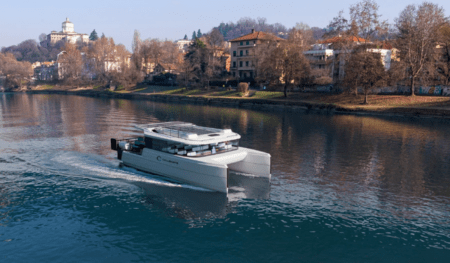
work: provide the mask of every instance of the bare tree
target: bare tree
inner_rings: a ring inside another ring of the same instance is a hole
[[[112,80],[114,84],[123,86],[124,88],[128,90],[143,80],[143,77],[140,70],[133,66],[131,60],[131,55],[125,47],[124,45],[115,45],[115,56],[114,60],[117,65],[113,72],[112,76]]]
[[[181,76],[184,80],[184,86],[186,87],[188,86],[188,82],[194,77],[194,71],[195,67],[194,66],[189,59],[183,59],[178,65],[178,66]]]
[[[228,47],[224,47],[224,39],[222,35],[218,29],[213,29],[209,34],[205,35],[205,40],[208,51],[207,53],[208,57],[208,66],[207,75],[209,79],[219,77],[225,69],[224,65],[222,65],[222,57],[225,52],[228,52]]]
[[[445,23],[444,9],[435,4],[425,2],[417,7],[414,5],[408,5],[400,14],[396,21],[396,26],[399,33],[397,41],[397,46],[399,50],[399,56],[407,75],[408,79],[410,79],[411,95],[414,96],[415,83],[418,77],[424,77],[429,71],[428,69],[433,66],[436,50],[436,45],[438,42],[438,30]]]
[[[91,45],[87,48],[86,53],[89,65],[91,69],[96,76],[98,81],[105,83],[109,83],[112,79],[112,74],[116,69],[118,64],[116,62],[116,56],[115,52],[116,48],[114,41],[112,38],[101,37]]]
[[[376,87],[378,87],[384,84],[386,75],[384,67],[381,60],[380,54],[370,52],[365,49],[361,50],[354,50],[349,57],[348,63],[346,67],[346,74],[344,79],[344,83],[345,83],[353,88],[357,89],[358,87],[362,87],[364,91],[364,104],[367,104],[368,102],[367,98],[369,93]]]
[[[6,78],[5,83],[5,87],[10,88],[16,87],[20,87],[23,81],[30,77],[32,73],[31,63],[24,61],[21,62],[17,61],[14,55],[10,53],[0,53],[0,71]]]
[[[303,53],[309,42],[308,39],[312,39],[312,33],[309,31],[292,29],[290,33],[288,41],[267,41],[261,45],[260,44],[257,65],[258,72],[257,79],[261,82],[278,83],[283,85],[284,96],[287,97],[287,91],[292,86],[299,85],[307,79],[310,75],[310,70],[309,61],[304,57]]]
[[[63,49],[63,53],[59,56],[58,61],[60,74],[64,81],[68,83],[73,83],[79,81],[82,73],[83,61],[81,53],[77,48],[77,45],[67,42]]]
[[[371,0],[363,0],[350,7],[350,15],[353,25],[357,27],[358,31],[358,35],[367,40],[371,40],[378,36],[386,33],[388,29],[387,21],[380,21],[381,15],[378,14],[378,10],[379,6],[375,1]]]
[[[298,30],[309,30],[311,29],[308,24],[301,22],[297,22],[294,28]]]
[[[159,63],[160,63],[163,55],[163,50],[161,42],[157,39],[146,39],[141,43],[140,50],[140,57],[142,58],[144,65],[143,71],[147,74],[152,71],[155,66]]]
[[[181,52],[180,52],[178,47],[174,42],[170,41],[165,41],[161,43],[161,47],[162,51],[161,61],[169,66],[169,70],[170,70],[174,69],[170,67],[175,67],[181,60]]]
[[[324,34],[324,38],[325,37],[329,38],[341,35],[347,31],[349,29],[350,25],[348,19],[346,19],[343,15],[344,11],[342,10],[341,10],[336,17],[333,18],[329,23],[327,27],[330,30]]]

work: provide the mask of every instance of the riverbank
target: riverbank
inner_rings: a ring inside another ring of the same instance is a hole
[[[149,86],[132,91],[118,91],[114,92],[107,90],[98,90],[90,88],[54,89],[50,88],[42,89],[22,90],[22,92],[37,94],[64,94],[97,97],[131,99],[140,100],[148,100],[166,102],[174,102],[198,104],[213,105],[218,105],[247,108],[282,110],[293,111],[300,110],[321,111],[344,114],[387,115],[428,116],[450,118],[450,97],[419,96],[391,95],[369,95],[369,105],[362,104],[363,100],[363,95],[334,94],[314,93],[289,93],[288,97],[284,98],[282,92],[262,91],[251,91],[247,96],[243,97],[241,93],[235,91],[213,90],[188,90],[177,88],[170,88],[162,89]]]

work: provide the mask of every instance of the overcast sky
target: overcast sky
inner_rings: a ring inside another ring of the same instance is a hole
[[[133,33],[135,29],[139,30],[143,39],[150,38],[155,38],[175,40],[183,38],[186,33],[190,39],[194,30],[200,29],[204,34],[222,22],[234,22],[243,17],[248,17],[252,18],[265,17],[270,24],[278,22],[289,28],[293,27],[297,22],[304,22],[311,26],[325,27],[333,17],[337,15],[339,10],[344,10],[347,17],[350,5],[357,3],[357,0],[296,1],[288,0],[265,1],[261,0],[230,0],[226,1],[180,0],[131,0],[127,1],[109,0],[98,0],[56,1],[52,0],[38,1],[22,1],[6,1],[1,5],[0,26],[0,47],[14,45],[28,39],[37,39],[41,33],[49,34],[53,30],[60,31],[62,22],[68,17],[74,26],[76,32],[90,34],[94,28],[99,36],[103,33],[108,37],[113,37],[116,43],[122,43],[130,50]],[[419,4],[423,1],[378,0],[379,12],[383,18],[392,23],[401,11],[409,4]],[[450,16],[450,0],[430,1],[444,7],[446,16]]]

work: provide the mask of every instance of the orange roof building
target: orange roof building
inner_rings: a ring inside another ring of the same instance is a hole
[[[350,36],[346,37],[340,36],[336,36],[322,41],[319,41],[320,44],[331,44],[341,42],[349,42],[366,43],[371,43],[371,42],[365,39],[355,36]]]
[[[243,36],[230,40],[231,45],[230,50],[231,57],[230,66],[230,71],[233,77],[237,78],[239,81],[248,82],[253,80],[255,76],[255,47],[263,42],[272,40],[277,41],[284,41],[284,39],[280,38],[269,33],[264,32],[256,31],[252,28],[252,32]]]
[[[277,40],[281,41],[285,39],[280,38],[269,33],[258,31],[254,31],[256,30],[252,29],[252,32],[246,35],[230,40],[230,42],[244,41],[251,40]]]

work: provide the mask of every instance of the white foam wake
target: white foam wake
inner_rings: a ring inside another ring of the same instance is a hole
[[[56,156],[51,159],[52,162],[56,162],[62,165],[66,166],[66,170],[73,170],[71,168],[82,170],[84,175],[87,175],[111,179],[117,179],[134,182],[139,182],[170,187],[188,188],[197,191],[210,191],[210,190],[203,188],[180,183],[181,184],[167,181],[157,175],[153,175],[148,173],[138,171],[135,169],[128,167],[119,168],[118,163],[96,155],[91,156],[81,155],[72,152],[69,152]]]

